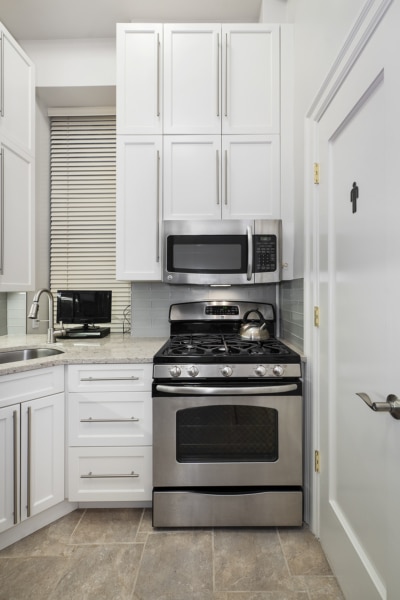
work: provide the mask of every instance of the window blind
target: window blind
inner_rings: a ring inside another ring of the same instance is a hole
[[[130,282],[115,280],[115,255],[116,137],[116,127],[115,116],[51,117],[51,163],[50,167],[51,183],[50,285],[53,293],[60,289],[95,290],[112,289],[112,315],[111,332],[125,332],[128,324],[125,318],[130,301]]]

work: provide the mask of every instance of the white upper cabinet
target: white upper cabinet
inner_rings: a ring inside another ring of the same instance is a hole
[[[217,219],[271,219],[280,218],[280,139],[278,135],[236,135],[219,136],[215,135],[178,135],[164,137],[164,209],[163,216],[165,220],[178,219],[194,219],[198,220]]]
[[[205,134],[209,133],[240,134],[274,134],[280,131],[280,60],[279,25],[254,24],[238,25],[164,25],[164,134]]]
[[[117,24],[117,134],[162,134],[162,51],[163,27],[159,24]]]
[[[34,69],[33,65],[27,56],[7,30],[0,24],[0,49],[1,55],[0,72],[0,135],[4,136],[17,145],[30,153],[34,153],[34,114],[35,102]]]
[[[32,63],[7,30],[0,24],[0,192],[0,292],[15,291],[25,291],[34,289],[35,243],[34,232],[35,220],[34,174],[35,132],[34,124],[35,104],[34,68]]]
[[[278,135],[262,136],[229,135],[222,137],[222,154],[223,158],[222,173],[222,219],[275,219],[280,218],[280,139]]]
[[[278,134],[280,129],[280,25],[247,24],[245,25],[227,25],[222,27],[222,134]]]
[[[116,227],[117,279],[143,281],[160,280],[161,276],[160,255],[160,210],[159,206],[161,186],[161,136],[126,136],[120,135],[117,140],[117,202]]]
[[[205,25],[200,24],[164,25],[164,133],[169,134],[197,133],[204,134],[221,134],[221,56],[220,49],[221,29],[220,25],[212,24]]]

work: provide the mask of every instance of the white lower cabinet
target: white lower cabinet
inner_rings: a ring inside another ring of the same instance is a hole
[[[2,377],[0,384],[1,399],[0,418],[0,532],[63,501],[64,497],[64,401],[63,383],[63,367],[53,369],[44,369],[42,378],[38,372],[33,380],[27,373]],[[43,389],[52,389],[56,393],[38,398],[33,397]],[[4,406],[15,398],[31,395],[32,399]],[[20,392],[25,385],[34,384],[28,391]],[[49,387],[51,380],[55,385]],[[53,371],[58,373],[55,377]]]
[[[151,392],[152,364],[92,365],[87,364],[68,367],[68,500],[73,501],[150,501],[152,492],[152,405]]]

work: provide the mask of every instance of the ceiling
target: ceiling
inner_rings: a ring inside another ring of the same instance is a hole
[[[263,0],[60,0],[0,0],[0,20],[17,40],[36,40],[115,37],[115,23],[122,22],[258,22]]]

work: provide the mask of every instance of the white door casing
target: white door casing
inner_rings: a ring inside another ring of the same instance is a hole
[[[384,2],[369,3],[370,13],[364,12],[365,22],[354,29],[336,76],[321,96],[311,115],[317,126],[314,154],[320,164],[320,181],[312,228],[317,247],[313,268],[318,283],[310,295],[320,308],[321,320],[319,331],[314,333],[314,397],[320,422],[315,440],[321,452],[321,471],[319,485],[319,531],[323,547],[348,600],[397,599],[400,579],[395,561],[400,531],[396,515],[396,500],[400,495],[397,457],[400,453],[400,424],[387,413],[372,412],[356,394],[366,392],[374,402],[384,402],[389,393],[400,394],[400,388],[397,376],[399,320],[398,316],[400,252],[397,229],[399,210],[396,195],[396,178],[399,162],[399,119],[396,104],[400,90],[398,82],[399,53],[389,48],[387,41],[396,39],[394,23],[399,19],[399,5]],[[351,196],[358,188],[356,203],[350,201]]]

